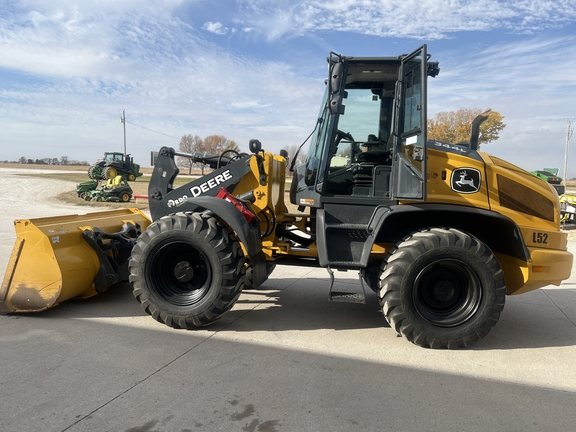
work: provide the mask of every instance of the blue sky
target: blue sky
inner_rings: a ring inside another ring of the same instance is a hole
[[[119,118],[126,109],[128,150],[141,165],[149,166],[149,153],[165,145],[176,147],[182,134],[224,134],[246,150],[250,138],[259,138],[265,149],[276,151],[290,145],[299,145],[313,129],[327,74],[325,58],[331,50],[347,55],[392,56],[410,52],[425,42],[433,60],[440,62],[441,73],[429,83],[429,114],[461,108],[492,108],[505,116],[506,127],[498,141],[485,145],[483,150],[530,170],[546,167],[563,168],[568,117],[576,124],[576,10],[572,0],[328,0],[222,0],[126,0],[122,1],[0,0],[0,160],[67,156],[76,160],[95,161],[105,151],[123,151],[123,130]],[[569,157],[568,177],[576,177],[576,147]]]

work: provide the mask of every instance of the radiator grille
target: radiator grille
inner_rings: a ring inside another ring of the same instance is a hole
[[[539,193],[515,181],[503,176],[497,175],[498,181],[500,201],[501,206],[530,215],[545,219],[554,222],[554,203]]]

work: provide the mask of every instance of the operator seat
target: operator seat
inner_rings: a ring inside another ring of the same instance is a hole
[[[367,151],[356,154],[356,158],[357,162],[362,163],[371,163],[381,165],[391,165],[391,153],[387,150],[381,150],[386,146],[384,142],[379,140],[374,134],[368,135],[368,140],[363,144],[367,149]]]
[[[106,184],[105,187],[105,189],[111,189],[115,187],[120,185],[122,180],[122,176],[120,175],[118,175],[112,179],[109,179]]]

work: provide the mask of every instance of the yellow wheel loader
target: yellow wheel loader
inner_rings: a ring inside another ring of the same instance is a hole
[[[131,221],[142,229],[130,236],[129,280],[137,300],[151,317],[171,327],[191,329],[211,324],[232,307],[245,287],[256,289],[263,285],[276,264],[326,268],[329,276],[330,301],[365,302],[365,286],[377,294],[386,320],[395,331],[419,346],[434,348],[457,348],[471,345],[488,334],[499,318],[507,295],[521,294],[550,284],[558,285],[570,275],[573,257],[567,250],[567,237],[560,229],[560,207],[555,190],[526,171],[496,157],[478,151],[479,126],[488,115],[480,115],[473,123],[469,143],[452,144],[426,139],[427,79],[440,73],[438,63],[429,61],[426,44],[411,54],[394,57],[347,57],[331,52],[328,61],[329,71],[324,98],[309,145],[306,161],[295,169],[290,188],[291,213],[284,200],[287,153],[277,155],[264,151],[259,141],[250,140],[250,155],[231,152],[218,156],[181,154],[166,146],[159,150],[149,188],[150,225],[142,219]],[[42,295],[43,285],[28,282],[28,269],[19,270],[19,263],[30,259],[28,250],[17,245],[2,290],[4,306],[10,311],[26,310],[23,300],[14,307],[14,297]],[[90,252],[89,241],[85,258],[78,249],[70,249],[52,259],[68,272],[84,269],[88,283],[103,261],[115,261],[115,253]],[[179,171],[174,160],[179,155],[210,165],[214,171],[179,188],[172,186]],[[333,291],[333,270],[356,270],[360,274],[357,292]],[[76,225],[91,225],[87,232],[101,230],[98,219],[91,222],[78,220]],[[18,236],[26,247],[28,233]],[[53,233],[43,233],[54,246]],[[39,258],[37,267],[47,263],[48,258]],[[67,285],[64,278],[54,284]],[[57,232],[54,220],[49,228]],[[128,216],[120,215],[118,224]]]

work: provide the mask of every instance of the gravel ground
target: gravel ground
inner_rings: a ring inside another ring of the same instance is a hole
[[[4,240],[0,244],[0,273],[3,277],[12,249],[16,236],[13,226],[14,219],[27,219],[70,214],[82,214],[97,211],[94,207],[89,207],[67,204],[60,201],[55,197],[60,193],[72,190],[76,187],[74,182],[51,179],[30,178],[23,176],[23,169],[0,168],[0,183],[2,187],[0,191],[0,234]],[[66,172],[68,171],[42,170],[34,169],[26,172],[37,174],[44,173]]]

